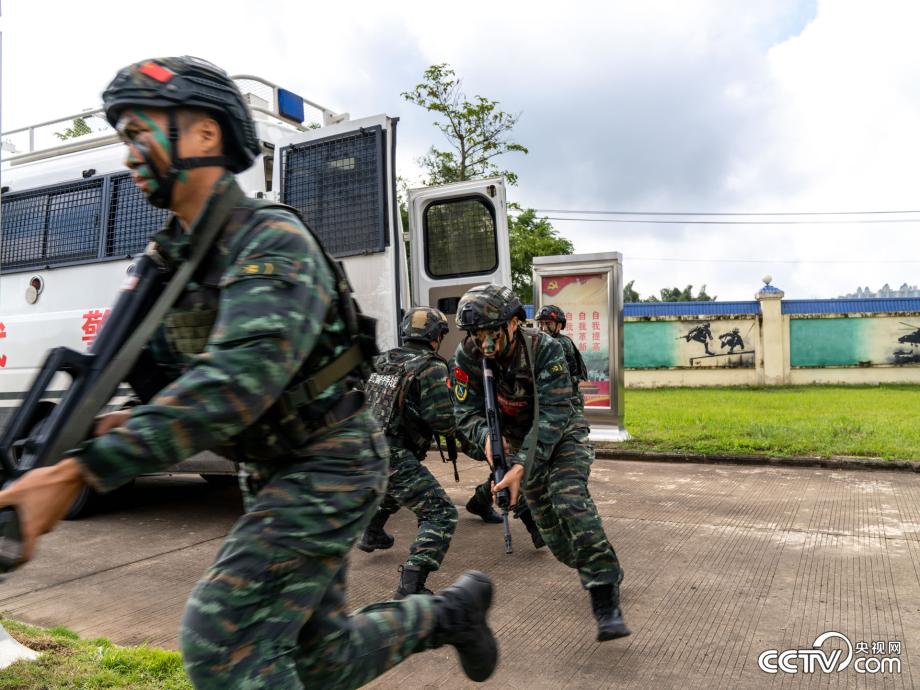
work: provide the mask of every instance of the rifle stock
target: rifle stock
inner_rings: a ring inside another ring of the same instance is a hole
[[[115,394],[121,380],[111,382],[112,377],[103,375],[113,367],[130,368],[138,354],[122,353],[124,344],[144,318],[162,291],[168,276],[164,268],[148,254],[144,254],[135,262],[134,271],[126,280],[105,324],[87,354],[62,347],[55,348],[50,351],[22,403],[12,416],[0,439],[0,485],[5,486],[35,468],[54,464],[91,435],[94,419]],[[0,512],[0,573],[14,570],[21,563],[21,540],[18,516],[14,508],[2,508]],[[71,377],[71,383],[56,406],[47,401],[52,381],[61,372]]]
[[[495,484],[502,481],[509,468],[505,452],[496,399],[493,373],[490,360],[484,357],[482,361],[485,408],[492,458],[492,477]],[[504,532],[505,550],[507,554],[512,553],[512,539],[510,531],[509,512],[510,506],[510,490],[506,488],[496,492],[496,500],[502,515]]]

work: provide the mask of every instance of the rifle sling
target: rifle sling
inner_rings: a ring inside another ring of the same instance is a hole
[[[310,378],[300,383],[295,384],[284,391],[281,397],[282,403],[286,409],[293,410],[304,406],[314,401],[318,395],[335,383],[341,380],[364,362],[364,356],[359,345],[352,346]]]
[[[533,347],[533,338],[526,335],[522,334],[525,345],[525,353],[532,377],[534,389],[534,410],[532,427],[522,442],[519,452],[523,452],[525,456],[525,461],[524,463],[525,471],[524,482],[530,472],[537,449],[537,443],[539,432],[539,398],[537,388],[537,379],[534,368],[534,359],[535,355]]]
[[[215,204],[202,228],[194,234],[190,256],[179,267],[147,314],[139,324],[123,346],[89,389],[80,408],[83,412],[75,415],[67,430],[56,439],[49,457],[59,458],[82,442],[96,415],[111,398],[113,393],[126,377],[143,349],[181,293],[235,209],[245,197],[238,185],[232,184]]]

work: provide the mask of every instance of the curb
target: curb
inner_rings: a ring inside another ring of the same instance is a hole
[[[595,444],[596,458],[610,460],[710,464],[731,464],[749,466],[817,467],[842,470],[892,470],[920,472],[920,462],[905,460],[887,460],[874,458],[826,457],[795,456],[789,457],[774,456],[690,454],[630,450]]]
[[[10,636],[6,630],[0,624],[0,670],[20,660],[33,660],[37,658],[39,654],[20,643]]]

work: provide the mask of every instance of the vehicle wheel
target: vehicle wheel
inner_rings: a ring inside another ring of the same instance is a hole
[[[64,517],[65,520],[72,520],[87,516],[92,513],[99,503],[100,495],[94,490],[88,486],[84,485],[71,505]]]

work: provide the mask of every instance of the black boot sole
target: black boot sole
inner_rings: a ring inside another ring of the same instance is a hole
[[[498,662],[498,647],[497,642],[486,620],[487,613],[492,603],[493,587],[491,579],[483,573],[478,571],[466,571],[454,586],[465,589],[464,585],[471,580],[478,585],[467,590],[479,605],[481,616],[479,623],[481,634],[476,636],[478,653],[475,658],[471,658],[458,648],[461,665],[467,677],[476,682],[482,682],[488,679],[494,671]]]
[[[393,547],[393,543],[385,546],[357,543],[355,547],[364,552],[369,553],[378,550],[387,550]]]

